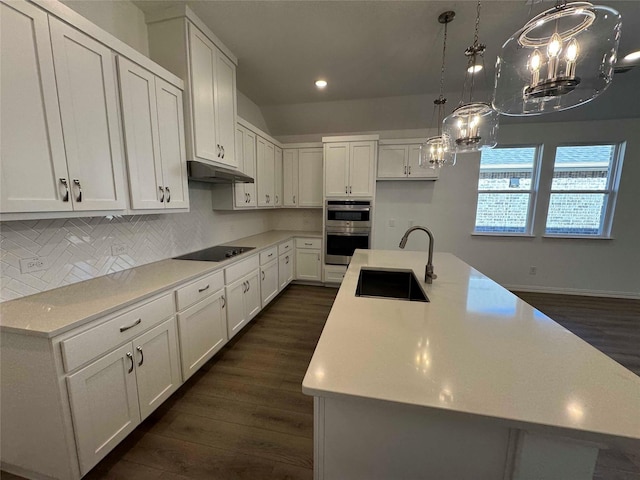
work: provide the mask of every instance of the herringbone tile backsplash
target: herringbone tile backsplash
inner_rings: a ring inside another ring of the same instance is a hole
[[[0,223],[0,301],[21,297],[175,256],[276,228],[283,228],[282,222],[274,219],[285,212],[268,211],[228,212],[212,211],[210,190],[208,186],[191,185],[190,190],[191,212],[153,215],[119,216],[4,222]],[[321,213],[314,210],[311,222],[303,212],[285,214],[289,218],[294,218],[285,227],[293,229],[321,229]],[[19,260],[33,257],[44,259],[45,270],[22,274]],[[112,246],[126,250],[123,254],[113,255]]]

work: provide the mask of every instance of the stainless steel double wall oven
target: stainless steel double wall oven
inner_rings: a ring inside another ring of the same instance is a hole
[[[370,200],[328,200],[326,204],[325,233],[325,263],[335,265],[348,265],[355,249],[367,249],[371,247],[372,206]]]

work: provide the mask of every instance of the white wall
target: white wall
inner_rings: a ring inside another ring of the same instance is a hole
[[[265,120],[261,110],[254,102],[241,92],[238,89],[237,94],[237,114],[244,119],[265,132],[270,134],[269,128]]]
[[[98,0],[61,0],[61,2],[100,27],[145,55],[149,56],[149,49],[147,29],[143,12],[131,2],[127,0],[108,1]]]

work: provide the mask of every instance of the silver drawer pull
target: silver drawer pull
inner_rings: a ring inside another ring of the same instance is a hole
[[[170,203],[171,198],[171,194],[170,189],[167,185],[166,190],[167,195],[166,202],[166,203]]]
[[[269,256],[267,257],[272,257],[273,255],[273,253],[271,253],[267,255]]]
[[[164,191],[164,187],[162,186],[160,186],[158,187],[162,195],[159,201],[162,203],[164,202],[165,195]]]
[[[80,182],[78,179],[73,179],[74,186],[75,185],[76,185],[78,189],[78,194],[76,198],[77,203],[78,202],[82,202],[82,190]]]
[[[310,243],[305,243],[305,246],[311,246],[314,244]]]
[[[224,294],[221,298],[222,302],[222,304],[221,308],[225,308],[226,304],[226,300],[224,296]]]
[[[136,347],[136,350],[140,353],[140,357],[141,357],[140,361],[138,364],[139,367],[143,365],[144,359],[142,348],[140,345]]]
[[[262,279],[264,282],[265,278],[265,273],[266,272],[262,271]]]
[[[129,374],[133,371],[134,367],[134,363],[133,356],[131,352],[127,352],[126,355],[129,359],[131,363],[130,366],[130,367],[127,373],[129,373]]]
[[[124,332],[138,325],[142,322],[142,319],[140,318],[137,320],[132,324],[128,326],[120,327],[120,332]]]
[[[68,183],[66,178],[60,178],[60,183],[64,186],[65,190],[65,194],[62,199],[63,202],[68,202],[69,200],[69,193],[70,195]]]
[[[210,285],[208,284],[207,283],[206,287],[199,289],[198,290],[199,293],[201,293],[207,290],[208,288],[209,290]]]

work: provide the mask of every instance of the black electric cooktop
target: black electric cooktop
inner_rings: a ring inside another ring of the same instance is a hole
[[[189,260],[195,260],[204,261],[219,262],[254,249],[255,247],[218,246],[217,246],[216,246],[177,257],[174,259]]]

